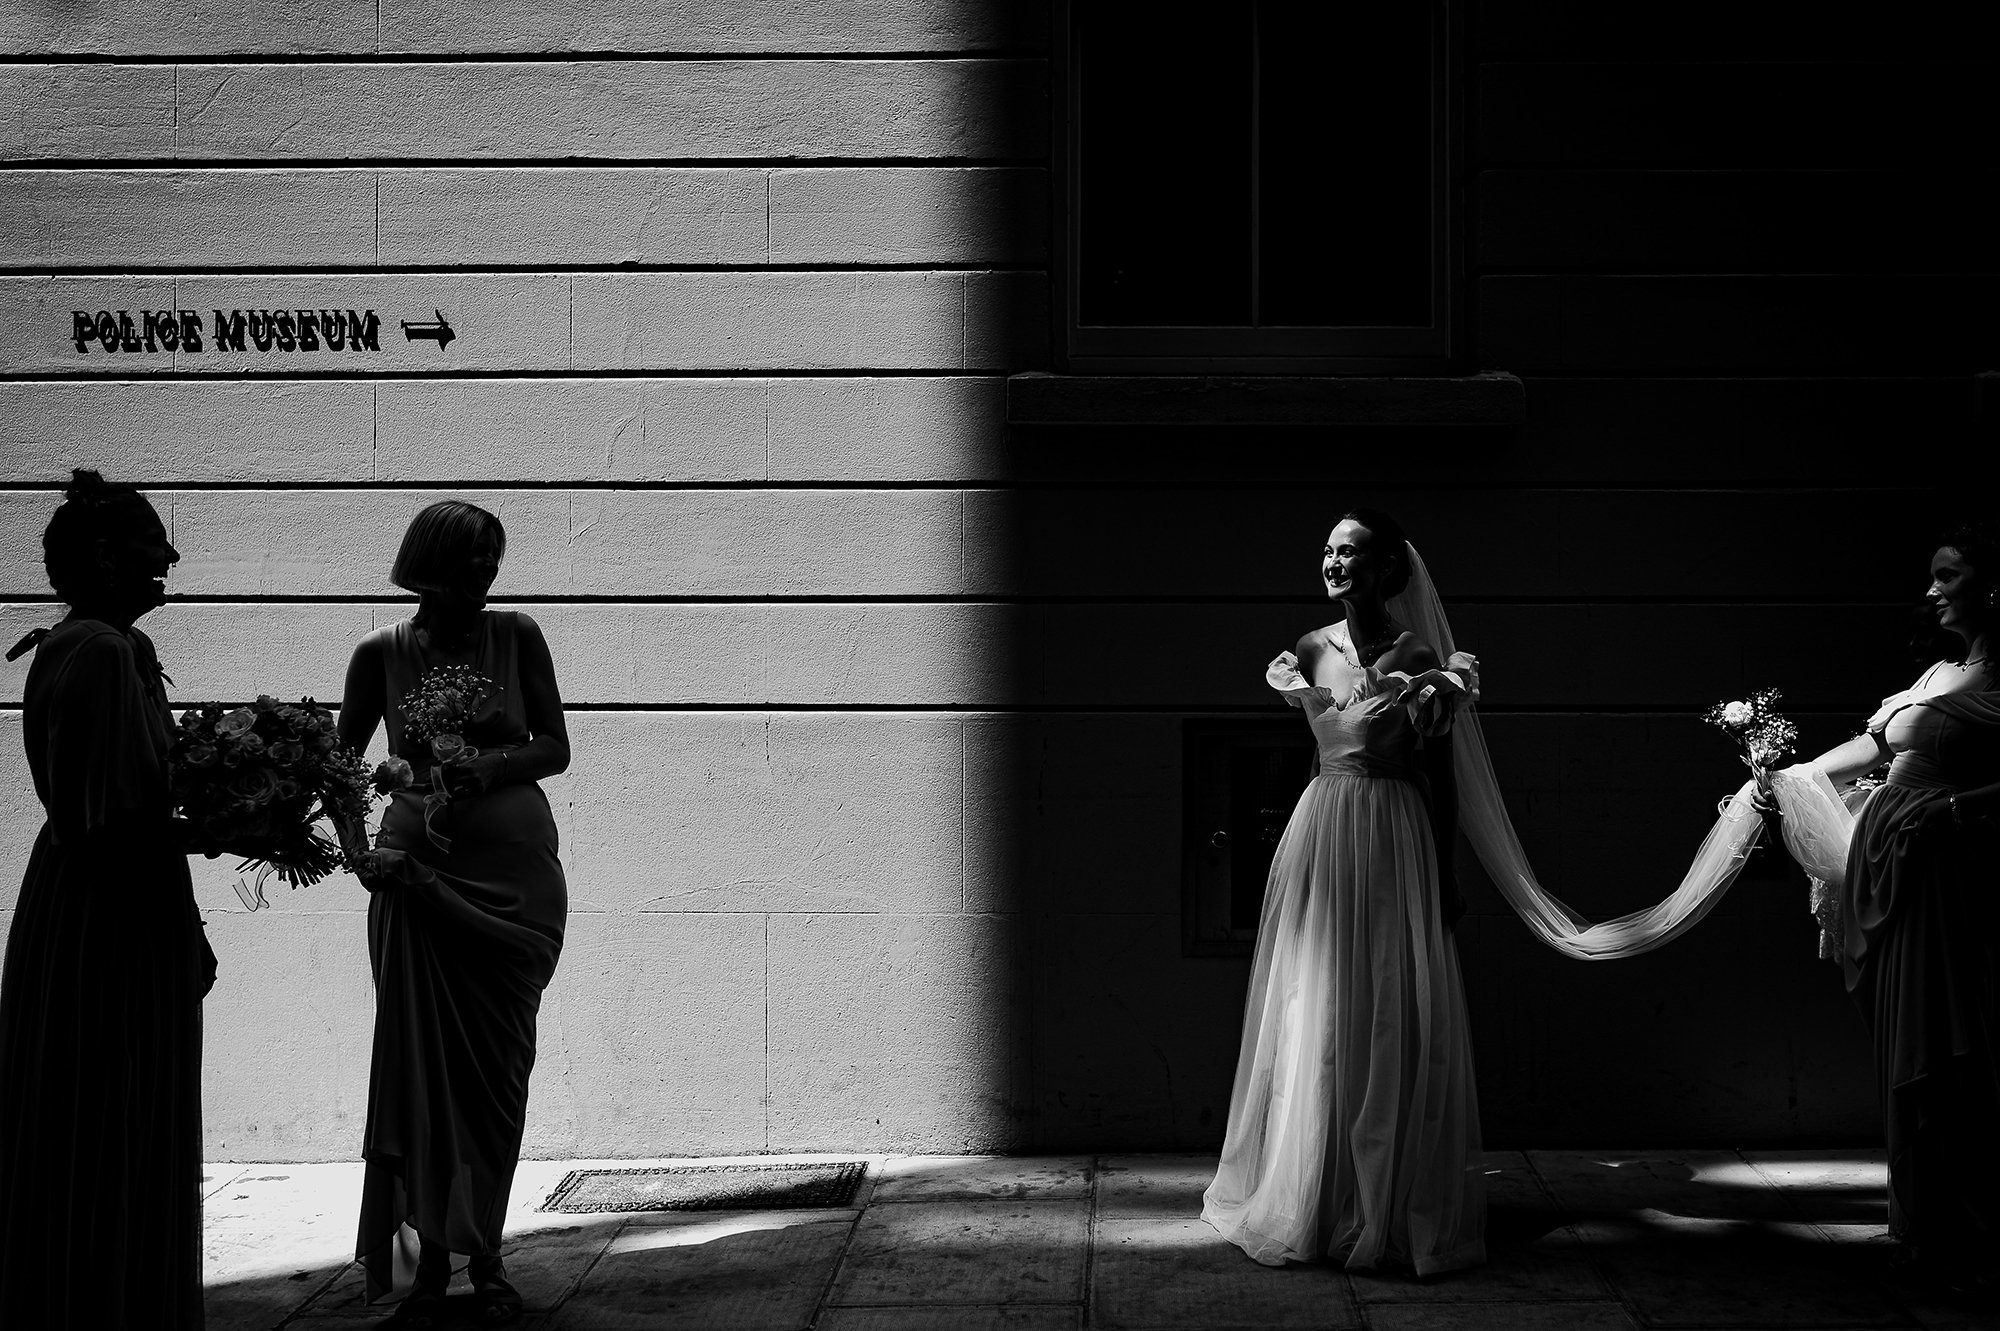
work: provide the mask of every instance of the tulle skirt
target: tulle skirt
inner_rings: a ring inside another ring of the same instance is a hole
[[[1484,1201],[1477,1158],[1480,1147],[1472,1054],[1457,954],[1441,916],[1433,835],[1419,786],[1394,778],[1337,774],[1317,776],[1304,792],[1274,855],[1259,931],[1219,1174],[1206,1192],[1203,1218],[1260,1263],[1335,1258],[1353,1271],[1403,1265],[1423,1276],[1483,1262]]]

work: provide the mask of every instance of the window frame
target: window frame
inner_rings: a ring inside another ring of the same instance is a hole
[[[1078,137],[1081,82],[1075,63],[1072,10],[1085,0],[1056,0],[1050,47],[1055,88],[1051,148],[1056,244],[1052,247],[1057,298],[1051,304],[1053,343],[1061,369],[1075,373],[1224,374],[1368,374],[1449,373],[1462,364],[1464,349],[1462,30],[1464,0],[1435,0],[1439,39],[1433,54],[1433,183],[1436,221],[1432,256],[1437,322],[1427,327],[1129,327],[1080,324],[1080,283],[1075,279],[1081,234]]]

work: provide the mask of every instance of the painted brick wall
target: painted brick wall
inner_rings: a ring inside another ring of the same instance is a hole
[[[261,2],[247,5],[10,6],[0,32],[0,635],[50,620],[38,535],[70,465],[93,465],[150,490],[183,554],[172,605],[149,619],[181,701],[272,693],[336,698],[352,642],[411,609],[385,578],[396,539],[417,507],[450,494],[499,512],[511,543],[495,599],[530,609],[549,632],[574,731],[575,767],[551,783],[572,895],[569,944],[544,1010],[527,1151],[576,1156],[859,1147],[952,1150],[1016,1137],[1009,901],[968,865],[966,789],[985,707],[1004,700],[1006,609],[980,596],[981,487],[1001,474],[1004,373],[1046,363],[1046,13],[982,0],[642,0],[590,5]],[[197,864],[198,892],[223,969],[207,1007],[207,1129],[213,1158],[351,1159],[360,1144],[371,1020],[362,890],[346,876],[244,913],[221,865]],[[374,309],[383,321],[380,350],[84,350],[70,341],[72,311],[214,310]],[[0,906],[9,906],[37,824],[13,710],[0,727]],[[449,319],[450,343],[407,340],[400,324]],[[25,661],[0,672],[0,702],[18,709]]]

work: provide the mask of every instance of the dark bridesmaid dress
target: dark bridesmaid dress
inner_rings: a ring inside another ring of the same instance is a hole
[[[426,832],[422,794],[430,788],[428,748],[405,739],[399,702],[427,667],[408,621],[377,630],[387,674],[385,715],[390,751],[409,760],[419,776],[417,789],[396,794],[384,817],[380,847],[403,852],[422,868],[372,894],[368,939],[377,995],[364,1156],[366,1167],[357,1248],[372,1300],[407,1286],[415,1254],[395,1241],[403,1225],[462,1254],[497,1254],[522,1136],[540,1000],[559,960],[568,901],[552,811],[538,784],[503,784],[483,795],[457,798],[432,821],[451,849],[441,850]],[[464,738],[485,753],[517,747],[530,739],[518,665],[518,616],[508,611],[485,611],[473,667],[503,687],[466,730]]]
[[[1872,1024],[1888,1149],[1891,1234],[1915,1247],[1922,1260],[1961,1269],[1990,1265],[2000,1251],[2000,1171],[1991,1144],[2000,1116],[2000,1030],[1996,1030],[1996,931],[2000,931],[2000,843],[1991,827],[1971,826],[1919,837],[1908,834],[1922,810],[1948,794],[2000,780],[2000,693],[1959,693],[1926,697],[1877,718],[1895,756],[1887,783],[1871,794],[1853,832],[1845,890],[1845,959],[1847,982]]]
[[[156,658],[146,635],[92,620],[70,619],[44,638],[27,678],[23,721],[28,763],[47,818],[36,841],[14,914],[0,987],[0,1323],[20,1328],[198,1328],[202,1327],[200,1150],[201,999],[214,980],[214,965],[194,902],[186,858],[171,827],[165,770],[170,718]]]

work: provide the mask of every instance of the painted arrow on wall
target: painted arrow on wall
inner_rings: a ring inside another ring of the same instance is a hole
[[[447,346],[455,337],[453,330],[440,311],[434,309],[435,323],[402,321],[401,325],[407,340],[429,339],[436,341],[440,350]]]

